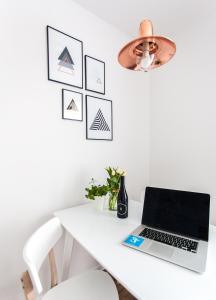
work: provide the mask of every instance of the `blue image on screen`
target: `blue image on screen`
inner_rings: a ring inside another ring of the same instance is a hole
[[[144,242],[144,238],[135,236],[133,235],[129,235],[125,241],[123,242],[129,245],[136,246],[136,247],[140,247],[140,245]]]

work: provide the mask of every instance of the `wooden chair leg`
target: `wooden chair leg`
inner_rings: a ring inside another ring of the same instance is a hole
[[[49,253],[49,261],[50,265],[51,279],[51,288],[55,287],[58,283],[57,275],[57,271],[55,259],[54,252],[52,248]]]
[[[36,300],[34,293],[33,288],[32,282],[30,277],[28,271],[27,271],[22,274],[21,280],[23,287],[24,292],[26,299],[27,300]]]

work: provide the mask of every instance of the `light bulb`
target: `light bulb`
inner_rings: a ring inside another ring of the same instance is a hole
[[[138,47],[137,48],[137,60],[136,58],[137,65],[135,69],[135,70],[140,71],[145,71],[147,72],[154,59],[154,54],[150,54],[150,43],[148,42],[144,42]]]
[[[154,58],[154,54],[149,54],[148,52],[147,56],[143,57],[142,58],[140,63],[141,69],[145,70],[149,69],[148,68],[152,63]]]
[[[148,71],[149,66],[151,65],[154,59],[154,54],[149,54],[149,51],[145,51],[143,56],[139,59],[139,64],[138,62],[137,66],[135,70],[140,71]]]

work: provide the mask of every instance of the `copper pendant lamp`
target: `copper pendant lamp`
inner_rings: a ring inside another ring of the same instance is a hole
[[[145,20],[141,22],[139,31],[140,37],[130,42],[122,48],[119,53],[118,60],[121,65],[126,68],[131,70],[140,71],[148,71],[155,68],[159,67],[164,64],[168,62],[174,55],[176,51],[176,46],[174,42],[167,38],[162,36],[153,36],[153,28],[152,24],[150,20]]]

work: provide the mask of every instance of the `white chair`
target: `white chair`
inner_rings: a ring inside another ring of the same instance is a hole
[[[23,252],[24,261],[27,265],[28,271],[24,272],[21,279],[25,295],[27,300],[35,300],[39,298],[43,300],[119,300],[117,289],[114,282],[109,274],[103,271],[96,270],[94,271],[89,271],[78,276],[75,276],[57,285],[57,272],[53,248],[62,235],[63,234],[63,230],[59,221],[58,218],[53,218],[41,227],[30,237],[25,246]],[[39,275],[40,268],[47,255],[49,255],[50,268],[51,274],[51,289],[46,293],[43,292],[43,287]]]

